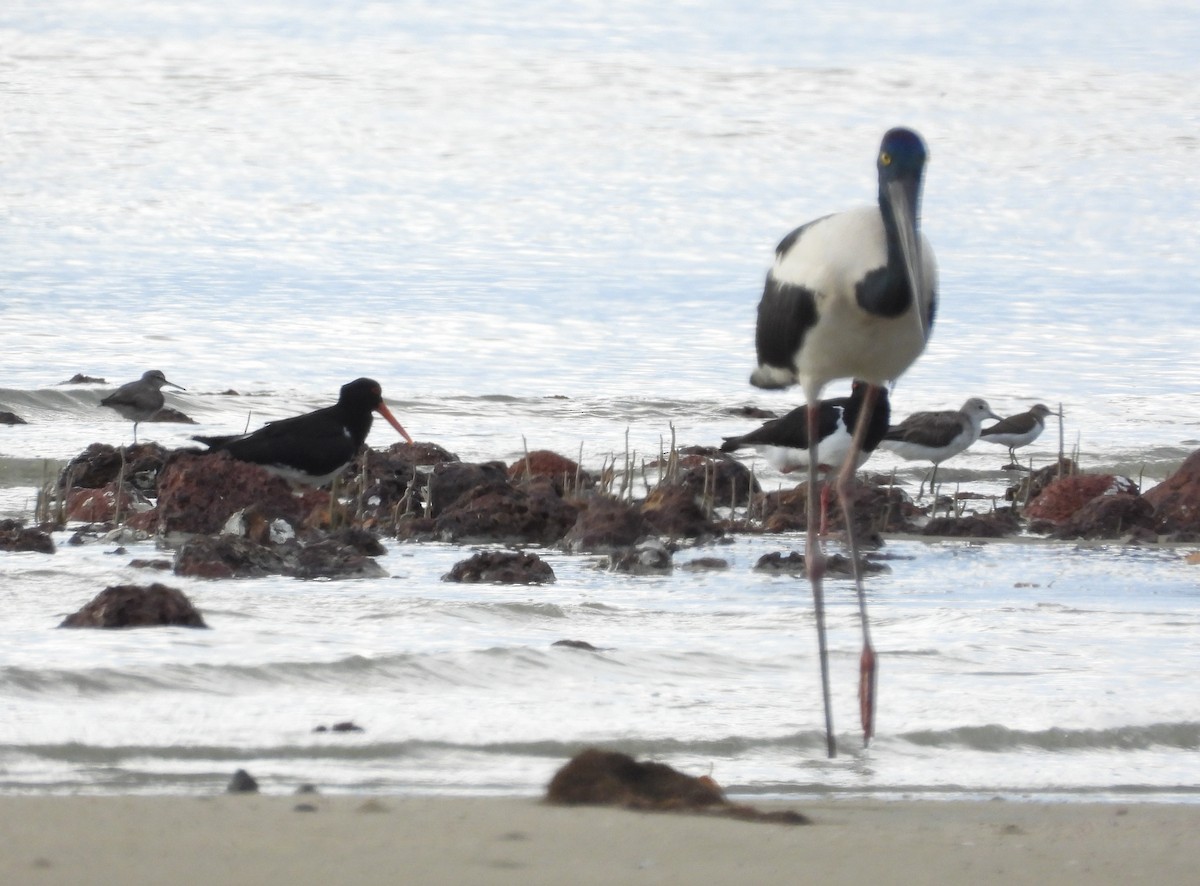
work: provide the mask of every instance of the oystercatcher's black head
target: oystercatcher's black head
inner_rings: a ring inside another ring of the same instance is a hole
[[[383,401],[381,385],[373,379],[362,377],[342,386],[339,393],[338,406],[354,412],[368,413],[372,411],[377,412],[385,418],[401,435],[409,444],[413,443],[412,438],[393,415]]]

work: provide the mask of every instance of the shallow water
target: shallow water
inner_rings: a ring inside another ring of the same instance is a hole
[[[0,404],[31,423],[0,429],[0,516],[30,514],[41,479],[93,441],[129,442],[131,425],[96,405],[105,392],[155,366],[189,390],[167,397],[199,425],[143,424],[140,434],[170,446],[325,405],[354,376],[376,377],[407,429],[470,460],[516,460],[525,449],[552,448],[595,469],[614,454],[650,459],[671,442],[711,445],[752,425],[728,411],[745,403],[787,410],[799,395],[751,390],[754,309],[774,244],[800,221],[872,199],[874,150],[882,130],[903,122],[931,144],[922,221],[939,254],[943,299],[931,345],[893,393],[896,416],[983,396],[1004,415],[1040,402],[1064,405],[1063,447],[1085,465],[1156,483],[1200,445],[1193,287],[1198,274],[1197,16],[1186,6],[1163,1],[1104,11],[949,3],[924,15],[701,2],[685,15],[648,3],[581,4],[570,18],[538,3],[463,6],[243,2],[196,9],[133,0],[24,4],[0,13],[6,131]],[[882,670],[879,738],[864,752],[853,734],[858,639],[849,587],[835,583],[830,594],[840,758],[824,760],[810,607],[804,583],[751,571],[760,553],[800,547],[796,537],[740,538],[709,552],[730,560],[729,570],[635,579],[595,569],[592,559],[542,551],[559,576],[549,588],[478,588],[439,581],[469,548],[391,545],[378,582],[206,582],[169,578],[202,608],[213,631],[59,632],[53,626],[107,584],[149,578],[126,564],[152,545],[65,544],[55,556],[0,554],[0,790],[148,792],[217,790],[241,766],[280,791],[307,780],[335,789],[446,793],[536,793],[569,752],[593,741],[707,772],[738,793],[1007,794],[1192,798],[1200,713],[1190,691],[1200,575],[1179,550],[889,540],[892,572],[868,583]],[[997,496],[1008,482],[1002,448],[977,446],[942,467],[943,481]],[[867,466],[916,487],[926,467],[879,454]],[[1021,455],[1044,464],[1060,447],[1055,427]],[[316,735],[312,727],[348,718],[366,732]],[[550,647],[562,638],[588,639],[601,653]],[[104,385],[60,386],[77,371],[107,379]],[[756,464],[768,489],[792,481]]]

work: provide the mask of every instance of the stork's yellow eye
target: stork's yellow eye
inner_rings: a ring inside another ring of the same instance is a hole
[[[890,165],[892,159],[890,153],[885,151],[880,154],[880,161],[881,165],[886,166]]]

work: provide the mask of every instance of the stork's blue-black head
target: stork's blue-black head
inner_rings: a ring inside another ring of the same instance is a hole
[[[887,271],[875,304],[864,304],[867,310],[888,315],[890,311],[910,309],[923,337],[928,336],[927,319],[919,304],[928,293],[924,275],[918,226],[922,176],[928,153],[921,138],[911,130],[899,127],[889,130],[883,137],[877,159],[879,186],[879,205],[887,241]]]

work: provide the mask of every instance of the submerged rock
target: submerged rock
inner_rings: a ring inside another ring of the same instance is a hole
[[[269,575],[283,575],[301,579],[322,578],[368,578],[385,577],[387,573],[376,561],[361,552],[358,546],[341,541],[335,536],[323,537],[303,543],[293,538],[279,545],[259,542],[247,537],[224,534],[208,536],[194,536],[184,541],[176,551],[173,568],[176,575],[213,579],[262,577]]]
[[[1010,507],[984,514],[972,514],[961,517],[939,517],[930,519],[922,529],[921,534],[926,536],[972,538],[1001,538],[1020,531],[1020,520]]]
[[[34,552],[48,554],[56,553],[56,548],[52,537],[46,532],[36,528],[25,527],[21,521],[12,519],[0,520],[0,551],[17,552]]]
[[[497,551],[476,553],[468,559],[455,564],[449,573],[443,576],[443,581],[473,583],[536,584],[556,581],[556,577],[551,567],[535,554]]]
[[[59,626],[63,628],[115,628],[157,626],[180,626],[198,628],[207,628],[202,617],[181,590],[158,583],[147,586],[121,585],[108,587],[78,611],[67,617]]]

